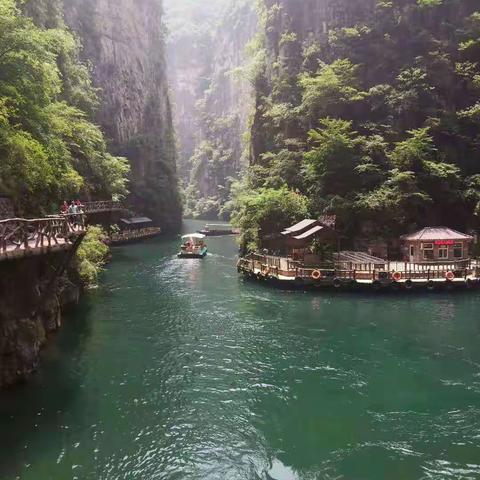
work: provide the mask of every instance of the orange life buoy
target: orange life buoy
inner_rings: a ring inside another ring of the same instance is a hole
[[[455,278],[454,272],[450,271],[446,273],[446,279],[449,281],[453,281]]]
[[[394,272],[392,275],[392,279],[396,282],[400,281],[402,279],[402,275],[401,272]]]
[[[320,271],[318,270],[314,270],[311,275],[312,279],[317,280],[319,280],[321,277],[322,276]]]

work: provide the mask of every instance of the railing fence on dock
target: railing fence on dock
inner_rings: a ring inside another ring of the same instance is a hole
[[[107,243],[113,244],[117,244],[152,237],[159,235],[162,231],[160,227],[147,227],[140,229],[136,230],[132,230],[116,233],[111,235]]]
[[[423,263],[419,264],[404,262],[393,262],[385,261],[385,264],[355,264],[351,262],[340,262],[333,264],[322,264],[314,266],[305,266],[289,258],[255,254],[251,254],[239,260],[239,268],[262,276],[287,279],[312,280],[330,282],[337,280],[344,282],[353,281],[384,282],[424,281],[458,279],[466,280],[469,276],[480,277],[480,265],[478,261],[469,259],[446,263]]]

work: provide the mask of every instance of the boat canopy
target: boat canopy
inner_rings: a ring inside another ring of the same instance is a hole
[[[188,239],[204,239],[206,236],[203,234],[197,233],[193,233],[191,234],[183,235],[181,238],[185,240]]]

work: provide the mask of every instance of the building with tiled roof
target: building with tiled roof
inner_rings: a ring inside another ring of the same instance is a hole
[[[469,258],[470,254],[470,246],[473,241],[473,237],[450,228],[446,227],[426,227],[416,232],[402,236],[401,238],[404,248],[404,253],[405,261],[417,263],[424,262],[451,262],[464,260]]]

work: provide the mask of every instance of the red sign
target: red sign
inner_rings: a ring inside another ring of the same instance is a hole
[[[436,242],[435,240],[435,245],[440,246],[450,246],[454,245],[455,242],[452,240],[437,240]]]

